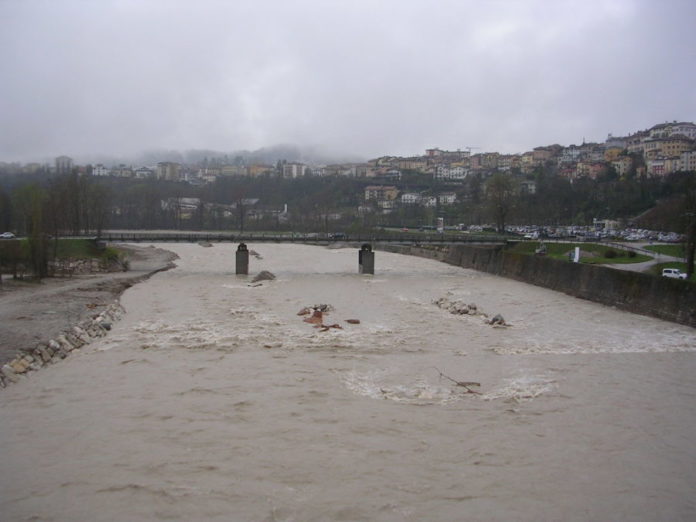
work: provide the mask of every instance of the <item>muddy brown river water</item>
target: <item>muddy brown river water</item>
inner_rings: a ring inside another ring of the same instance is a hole
[[[357,275],[357,250],[270,244],[250,245],[263,259],[251,258],[252,273],[268,269],[278,277],[254,287],[248,278],[234,275],[234,246],[219,244],[210,249],[194,245],[159,245],[179,253],[178,266],[126,291],[121,301],[128,313],[104,339],[0,393],[0,519],[5,520],[93,521],[184,520],[218,521],[696,520],[696,329],[623,312],[525,284],[424,259],[376,252],[376,276]],[[439,297],[470,302],[489,315],[502,314],[511,327],[494,329],[479,316],[454,315],[432,304]],[[333,305],[324,323],[343,326],[321,332],[296,314],[301,308],[322,303]],[[457,380],[481,382],[480,395],[468,394],[439,373]]]

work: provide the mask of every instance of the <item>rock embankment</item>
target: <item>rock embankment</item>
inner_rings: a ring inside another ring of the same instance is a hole
[[[0,288],[0,387],[16,381],[44,366],[58,361],[108,331],[112,322],[120,318],[124,311],[119,302],[120,295],[128,288],[159,272],[175,267],[174,261],[178,256],[172,252],[151,246],[118,245],[128,266],[128,271],[105,272],[101,269],[87,274],[75,274],[69,278],[47,278],[39,283],[5,282]]]
[[[46,342],[41,342],[31,351],[19,355],[0,368],[0,386],[5,387],[10,383],[18,382],[32,372],[40,370],[44,366],[58,362],[67,357],[70,353],[80,349],[97,338],[102,337],[110,330],[113,322],[121,318],[125,311],[118,301],[108,306],[105,310],[91,318],[87,319],[67,330],[57,337]]]

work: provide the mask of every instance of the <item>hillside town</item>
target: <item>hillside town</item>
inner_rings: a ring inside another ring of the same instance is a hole
[[[278,228],[284,224],[302,229],[316,228],[318,222],[324,229],[375,226],[433,226],[444,217],[449,227],[463,223],[474,228],[492,222],[499,231],[510,225],[580,225],[595,228],[621,228],[615,220],[630,218],[650,208],[661,198],[676,190],[675,185],[663,192],[655,189],[674,174],[696,171],[696,125],[692,122],[664,122],[622,137],[609,134],[604,142],[539,146],[523,153],[478,152],[474,146],[450,151],[432,147],[420,155],[405,157],[387,155],[361,162],[322,164],[278,157],[273,164],[255,161],[253,155],[213,155],[191,162],[160,161],[150,165],[79,164],[66,155],[55,158],[54,164],[30,163],[0,163],[0,173],[20,178],[73,175],[109,186],[110,206],[102,222],[121,227],[210,228],[254,226]],[[508,208],[495,203],[491,181],[502,176],[508,181],[502,185],[517,199],[517,223],[510,222]],[[624,198],[620,191],[631,185],[651,185],[650,191],[641,189]],[[597,201],[596,194],[611,191],[614,200]],[[545,212],[539,212],[539,199],[545,199]],[[559,180],[563,186],[555,186],[551,180]]]
[[[674,121],[657,124],[646,130],[638,131],[623,137],[608,135],[604,143],[584,142],[580,144],[539,146],[520,154],[504,154],[496,152],[473,152],[474,146],[451,151],[434,148],[428,149],[421,155],[402,157],[386,155],[361,163],[317,165],[281,160],[274,165],[247,162],[240,156],[231,161],[227,158],[207,158],[199,164],[187,164],[165,161],[149,166],[117,165],[107,166],[103,164],[78,165],[68,156],[56,157],[54,166],[38,163],[16,164],[0,163],[0,167],[30,173],[47,169],[55,173],[65,173],[77,169],[79,173],[100,177],[108,176],[125,178],[166,180],[197,185],[214,182],[219,177],[277,175],[284,178],[341,176],[399,182],[405,172],[424,174],[445,182],[454,183],[461,182],[476,173],[486,175],[495,172],[510,172],[524,176],[543,166],[552,168],[557,175],[572,181],[582,178],[594,179],[612,170],[620,177],[631,176],[661,177],[674,172],[696,170],[696,123]],[[393,190],[370,188],[365,191],[366,199],[397,199]],[[416,194],[398,194],[404,204],[433,205],[432,199],[421,198]],[[452,195],[446,194],[439,199],[441,204],[452,203]],[[523,183],[523,190],[534,192],[534,183]]]

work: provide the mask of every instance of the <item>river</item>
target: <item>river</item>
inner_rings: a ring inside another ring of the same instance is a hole
[[[693,520],[696,516],[696,329],[620,311],[529,285],[420,258],[376,251],[375,276],[357,275],[357,249],[267,244],[248,245],[260,255],[250,259],[251,276],[234,276],[234,245],[158,245],[180,254],[177,266],[127,290],[120,300],[127,311],[106,338],[0,392],[0,510],[2,520],[90,521],[135,520],[236,521]],[[510,326],[492,327],[479,315],[454,315],[432,303],[440,297],[472,303],[490,316],[501,313]],[[303,307],[330,304],[324,323],[341,325],[322,332],[297,314]],[[277,279],[251,285],[251,277],[262,269],[271,271]],[[449,381],[480,381],[479,395]]]

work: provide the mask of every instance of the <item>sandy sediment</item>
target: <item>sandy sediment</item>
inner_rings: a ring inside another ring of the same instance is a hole
[[[112,272],[75,276],[68,278],[47,278],[38,283],[30,283],[4,278],[0,291],[0,365],[7,363],[22,353],[33,351],[39,343],[45,343],[89,319],[97,316],[118,300],[124,290],[158,272],[173,267],[173,262],[178,256],[171,252],[153,247],[118,245],[119,249],[127,253],[131,268],[126,272]]]

